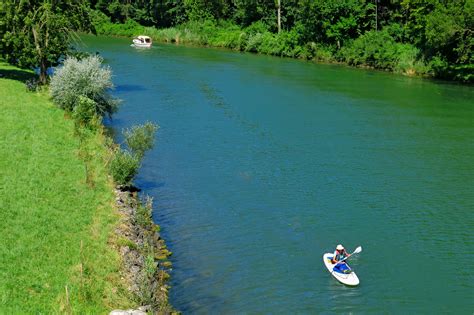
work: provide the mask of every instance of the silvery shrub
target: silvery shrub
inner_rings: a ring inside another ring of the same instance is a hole
[[[80,102],[81,97],[85,97],[95,102],[95,108],[96,114],[101,116],[110,115],[116,110],[118,103],[116,99],[112,98],[108,92],[113,86],[111,78],[112,74],[110,68],[106,66],[102,66],[103,59],[99,56],[90,56],[80,60],[74,57],[68,57],[64,62],[62,67],[57,68],[51,80],[50,87],[51,95],[55,103],[65,110],[72,112]]]

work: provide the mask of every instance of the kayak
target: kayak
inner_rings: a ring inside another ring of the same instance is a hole
[[[359,284],[359,280],[357,276],[346,263],[342,263],[338,265],[334,269],[335,264],[332,263],[331,260],[334,254],[332,253],[327,253],[323,255],[323,261],[326,267],[331,274],[340,282],[346,285],[351,286],[356,286]]]

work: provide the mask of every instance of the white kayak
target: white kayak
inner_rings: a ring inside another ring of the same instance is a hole
[[[331,260],[334,254],[332,253],[327,253],[323,255],[323,261],[326,267],[331,274],[340,282],[346,285],[351,286],[356,286],[359,284],[359,280],[356,274],[352,271],[348,265],[344,266],[346,264],[339,264],[340,267],[334,269],[335,264],[332,263]]]

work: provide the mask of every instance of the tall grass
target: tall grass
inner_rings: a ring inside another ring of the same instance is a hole
[[[420,58],[421,53],[417,48],[410,44],[404,44],[396,42],[394,38],[385,30],[380,31],[370,31],[361,36],[343,48],[338,57],[343,61],[351,65],[360,66],[368,66],[379,69],[387,70],[399,73],[408,74],[419,74],[424,75],[428,71],[427,67]]]
[[[112,184],[108,178],[106,166],[108,158],[103,135],[99,132],[88,137],[83,144],[91,154],[87,162],[92,176],[87,175],[85,162],[79,155],[79,140],[74,134],[74,124],[72,119],[64,119],[64,112],[52,104],[44,92],[28,93],[21,81],[9,79],[21,70],[0,63],[0,71],[5,75],[0,80],[0,132],[1,136],[0,155],[0,207],[2,236],[0,240],[0,312],[5,313],[105,313],[114,308],[127,308],[132,306],[131,298],[119,275],[120,261],[119,255],[113,248],[113,228],[119,222],[113,208]]]

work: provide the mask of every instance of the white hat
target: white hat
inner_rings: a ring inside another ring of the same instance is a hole
[[[338,244],[336,248],[336,250],[342,250],[345,248],[340,244]]]

